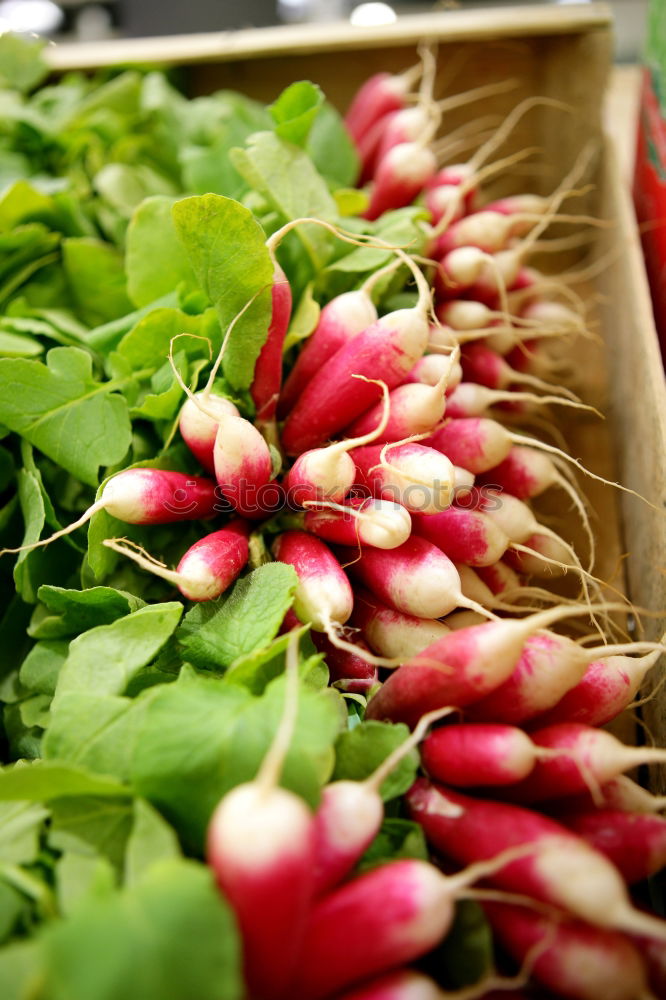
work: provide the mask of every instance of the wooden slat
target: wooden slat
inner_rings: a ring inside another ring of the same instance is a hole
[[[470,11],[446,11],[404,16],[394,24],[372,27],[352,26],[346,22],[298,25],[151,38],[121,39],[98,42],[50,45],[45,54],[50,67],[58,72],[132,63],[181,65],[205,62],[227,62],[250,59],[264,59],[276,55],[389,48],[414,45],[424,37],[454,42],[473,38],[477,40],[507,36],[518,37],[584,33],[607,28],[611,20],[609,8],[603,3],[564,6],[511,7]]]

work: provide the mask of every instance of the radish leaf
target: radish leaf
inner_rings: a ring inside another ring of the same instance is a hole
[[[123,387],[116,383],[100,383],[93,378],[91,357],[83,350],[73,347],[57,347],[48,352],[46,366],[40,362],[22,359],[0,359],[0,420],[84,483],[96,486],[99,467],[120,461],[126,453],[130,443],[131,432],[126,401],[113,390]]]
[[[265,235],[251,212],[239,203],[219,195],[208,194],[184,199],[175,203],[172,209],[177,235],[185,249],[190,264],[202,288],[217,311],[221,327],[224,332],[243,308],[256,296],[246,313],[238,320],[228,344],[223,363],[224,374],[235,389],[248,388],[252,381],[256,360],[267,336],[271,312],[271,289],[273,278],[273,267],[265,242]]]

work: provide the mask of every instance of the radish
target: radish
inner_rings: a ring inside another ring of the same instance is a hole
[[[514,593],[516,594],[522,590],[521,578],[514,570],[501,560],[493,565],[484,567],[477,567],[475,571],[480,578],[492,592],[495,595]]]
[[[662,653],[660,648],[640,657],[632,657],[615,655],[590,661],[582,678],[562,696],[558,702],[548,707],[533,720],[540,727],[562,722],[576,722],[594,726],[603,726],[619,715],[633,700],[642,686],[646,675],[658,660]]]
[[[386,212],[410,205],[436,171],[437,163],[435,154],[422,140],[403,142],[393,146],[379,162],[371,185],[369,205],[363,213],[363,217],[369,220],[376,220]]]
[[[272,306],[271,319],[266,340],[257,359],[250,391],[256,410],[256,420],[261,423],[274,421],[276,413],[282,375],[282,353],[284,340],[288,329],[292,306],[292,294],[289,282],[281,267],[273,256],[274,274],[271,288]],[[267,243],[272,254],[271,238]]]
[[[442,1000],[443,994],[439,987],[434,981],[419,973],[411,970],[405,970],[386,975],[365,986],[355,989],[340,996],[339,1000]]]
[[[366,545],[383,549],[393,549],[403,544],[411,534],[411,518],[407,510],[399,504],[392,501],[372,498],[349,498],[344,506],[330,503],[325,509],[309,508],[305,515],[304,526],[306,530],[329,542],[344,545]]]
[[[400,860],[387,863],[341,886],[316,903],[312,910],[297,975],[291,995],[316,1000],[338,994],[342,989],[410,962],[432,949],[447,933],[453,918],[455,895],[449,881],[433,866],[424,861]]]
[[[49,544],[56,539],[69,534],[86,523],[100,510],[104,510],[111,516],[126,523],[147,525],[175,523],[179,521],[209,518],[221,509],[219,494],[215,483],[208,479],[174,471],[149,468],[129,468],[113,476],[105,483],[100,496],[84,513],[78,520],[40,541],[13,549],[9,548],[0,551],[0,555],[31,550]]]
[[[115,539],[105,539],[103,544],[115,551],[130,558],[143,568],[175,585],[185,598],[198,602],[211,600],[220,596],[234,582],[248,562],[249,550],[248,540],[249,526],[245,521],[235,520],[222,529],[208,535],[194,543],[181,558],[175,571],[169,569],[151,557],[142,549],[127,540]]]
[[[429,330],[427,316],[430,305],[430,294],[425,278],[409,258],[400,251],[395,251],[411,269],[419,291],[419,300],[414,308],[395,311],[384,316],[340,348],[309,382],[285,421],[281,441],[287,454],[297,455],[322,443],[345,427],[377,401],[380,394],[376,381],[384,382],[390,390],[399,384],[425,350]],[[374,384],[353,379],[353,374],[374,380]]]
[[[383,603],[368,591],[356,589],[355,593],[354,608],[350,624],[359,629],[361,634],[373,650],[379,655],[404,661],[409,659],[449,632],[449,628],[441,622],[417,617],[399,612]]]
[[[585,606],[551,608],[521,619],[507,619],[488,622],[452,632],[425,649],[392,673],[368,704],[366,717],[382,720],[403,721],[412,726],[425,713],[443,705],[467,706],[472,704],[500,686],[511,675],[519,661],[526,642],[533,633],[571,614],[590,613]]]
[[[558,820],[579,835],[589,844],[608,858],[618,869],[629,886],[655,875],[666,865],[666,819],[655,814],[643,813],[633,814],[618,810],[606,809],[593,809],[574,811],[566,810],[558,813]]]
[[[519,845],[532,846],[532,853],[510,862],[492,876],[493,884],[512,893],[519,893],[560,908],[581,919],[601,928],[651,934],[666,941],[666,923],[633,908],[620,875],[615,867],[580,838],[549,818],[517,806],[471,798],[419,778],[407,795],[410,814],[420,824],[435,849],[459,863],[467,864],[495,857],[500,852]]]
[[[287,415],[310,380],[339,349],[377,320],[377,311],[368,292],[370,287],[367,281],[359,290],[343,293],[332,299],[322,310],[317,327],[305,344],[283,386],[278,403],[278,414],[282,419]],[[369,280],[376,279],[378,271]]]
[[[272,481],[272,458],[268,445],[258,429],[247,419],[227,413],[220,418],[214,448],[215,473],[219,490],[239,514],[251,518],[264,517],[271,504],[266,501],[268,484]],[[271,503],[279,506],[280,498],[279,488],[275,486],[270,494]]]
[[[533,375],[514,370],[503,356],[485,344],[481,343],[472,343],[465,346],[461,361],[465,381],[476,382],[492,389],[507,389],[515,385],[527,385],[554,393],[558,393],[574,401],[578,401],[573,393],[561,386],[555,386]],[[443,322],[451,322],[448,318]]]
[[[494,615],[463,596],[458,575],[452,562],[435,546],[425,540],[413,535],[398,548],[387,550],[367,547],[349,561],[349,572],[383,602],[399,612],[421,618],[439,618],[458,607],[470,607],[490,618]]]
[[[360,87],[346,112],[344,119],[347,129],[354,140],[359,142],[368,129],[386,114],[403,108],[410,90],[420,74],[421,70],[419,65],[399,75],[382,72],[373,75]]]
[[[535,719],[540,726],[542,714],[570,691],[575,691],[591,665],[605,657],[613,658],[621,653],[641,651],[645,644],[630,643],[618,646],[600,646],[591,649],[582,647],[569,638],[550,632],[543,632],[527,640],[514,672],[503,684],[470,708],[470,715],[476,720],[520,724]],[[636,661],[621,656],[622,661],[629,659],[630,665]],[[566,718],[561,721],[574,721]]]
[[[441,453],[414,442],[399,442],[382,445],[369,445],[355,449],[350,453],[357,470],[356,485],[365,489],[372,495],[400,503],[411,512],[435,513],[447,508],[452,502],[456,484],[456,474],[452,463]]]
[[[405,378],[405,383],[418,383],[434,387],[446,380],[445,395],[450,396],[462,379],[462,369],[456,355],[455,359],[451,360],[451,351],[447,349],[446,356],[442,356],[441,350],[438,354],[431,353],[427,354],[418,361],[409,372]],[[431,351],[432,337],[428,342],[428,350]]]
[[[203,391],[186,400],[181,410],[179,421],[180,434],[190,450],[205,469],[214,474],[214,445],[220,419],[227,415],[240,416],[238,409],[230,400],[213,393]],[[201,402],[206,407],[202,410]]]
[[[213,813],[208,828],[206,855],[222,892],[234,910],[242,936],[245,974],[248,991],[259,1000],[272,1000],[284,996],[295,973],[304,938],[313,891],[314,819],[303,799],[277,785],[292,737],[297,713],[298,689],[298,639],[292,636],[287,652],[285,702],[281,721],[255,780],[237,786],[225,795]]]
[[[325,447],[312,449],[302,453],[296,460],[285,478],[285,485],[291,506],[298,507],[320,502],[335,503],[343,500],[352,488],[356,479],[356,466],[349,452],[370,443],[383,433],[390,416],[390,396],[387,385],[381,381],[368,379],[354,374],[353,378],[366,383],[375,383],[380,386],[383,397],[379,422],[375,428],[366,434],[336,442]]]
[[[449,928],[453,917],[455,899],[467,884],[496,870],[498,866],[507,864],[507,858],[494,858],[491,862],[474,866],[451,877],[445,877],[432,865],[420,860],[398,860],[389,862],[347,882],[316,902],[312,910],[298,974],[291,995],[312,1000],[338,995],[341,990],[408,963],[432,949],[443,937]]]
[[[310,637],[318,652],[323,653],[329,672],[329,680],[331,685],[343,691],[362,694],[366,694],[378,684],[377,668],[368,662],[368,658],[346,648],[341,650],[333,644],[324,633],[311,630]],[[301,623],[294,611],[290,608],[286,614],[280,630],[282,634],[301,628]],[[368,652],[367,648],[363,641],[356,638],[348,646],[357,646],[359,651]]]
[[[632,813],[655,813],[666,809],[666,796],[656,796],[623,774],[603,784],[592,796],[589,790],[575,796],[558,798],[551,803],[543,803],[544,809],[548,807],[559,812],[604,808]]]
[[[447,399],[447,415],[455,418],[483,416],[490,407],[503,402],[530,403],[541,405],[554,404],[599,413],[595,408],[558,395],[539,395],[532,393],[514,390],[498,390],[488,388],[475,382],[460,382]]]
[[[531,772],[539,755],[543,753],[522,730],[512,726],[497,724],[457,724],[438,728],[426,738],[421,748],[422,764],[433,780],[458,787],[509,785],[521,780]]]
[[[559,723],[530,731],[530,737],[534,743],[557,753],[537,763],[530,775],[509,790],[512,800],[523,802],[538,802],[562,796],[574,795],[589,788],[594,792],[602,784],[637,765],[666,761],[666,749],[626,746],[610,733],[603,730],[578,723]]]
[[[452,506],[447,509],[434,514],[413,514],[414,532],[437,546],[453,561],[472,566],[492,565],[497,562],[506,551],[510,543],[506,533],[487,515],[477,510],[465,510]]]
[[[300,622],[310,623],[314,630],[331,634],[335,625],[342,626],[352,614],[353,597],[350,585],[340,565],[328,547],[315,536],[297,530],[291,530],[280,534],[273,545],[273,553],[276,559],[294,567],[298,579],[293,608]]]
[[[444,708],[424,717],[411,735],[391,753],[385,759],[368,778],[362,781],[340,780],[327,785],[322,792],[322,799],[315,815],[316,862],[315,867],[315,894],[321,897],[339,884],[349,873],[378,834],[384,817],[384,807],[380,791],[382,784],[395,768],[418,744],[431,724],[449,713],[452,709]]]
[[[417,382],[408,382],[393,389],[389,395],[389,417],[383,430],[378,435],[377,440],[394,442],[398,442],[410,437],[430,432],[442,420],[446,407],[446,391],[449,378],[460,352],[456,349],[449,357],[449,366],[445,368],[439,381],[433,386]],[[346,431],[350,436],[368,433],[380,427],[384,410],[382,404],[378,403],[350,425]]]
[[[485,911],[501,944],[522,965],[527,964],[533,977],[556,995],[574,1000],[650,1000],[644,964],[639,951],[623,934],[597,928],[579,921],[550,919],[524,907],[500,903],[485,903]]]
[[[476,475],[486,472],[500,463],[508,454],[512,446],[511,434],[500,424],[494,420],[482,417],[462,417],[450,419],[426,439],[425,443],[444,454],[456,465],[461,466]]]

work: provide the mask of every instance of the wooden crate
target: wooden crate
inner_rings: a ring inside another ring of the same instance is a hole
[[[481,113],[504,115],[524,96],[539,95],[567,103],[572,113],[542,106],[528,113],[501,152],[539,145],[545,170],[528,179],[518,167],[496,184],[497,190],[552,190],[590,139],[598,145],[588,173],[595,189],[577,202],[574,210],[592,212],[615,223],[604,235],[598,250],[608,263],[592,281],[589,292],[599,300],[597,316],[605,346],[603,351],[588,344],[576,346],[578,386],[584,397],[602,407],[609,417],[604,425],[581,416],[567,423],[573,452],[598,473],[624,483],[663,508],[660,512],[625,494],[585,480],[585,491],[593,507],[599,540],[598,574],[624,584],[636,605],[662,612],[666,606],[666,535],[663,511],[666,463],[666,391],[636,228],[628,192],[621,182],[610,142],[603,136],[601,111],[612,51],[611,17],[604,4],[444,12],[403,18],[396,24],[368,30],[345,25],[305,26],[49,48],[48,57],[54,71],[136,63],[146,66],[180,66],[186,89],[193,95],[230,87],[269,102],[289,83],[305,77],[320,84],[330,99],[343,109],[360,83],[377,70],[398,71],[414,63],[417,43],[424,38],[438,43],[437,94],[456,92],[510,76],[520,81],[515,91],[484,101]],[[666,699],[662,696],[643,708],[646,724],[657,742],[666,744]],[[664,618],[646,617],[643,622],[646,637],[660,637]],[[452,128],[466,120],[471,111],[463,108],[446,120]],[[551,501],[555,510],[562,509],[562,499]]]

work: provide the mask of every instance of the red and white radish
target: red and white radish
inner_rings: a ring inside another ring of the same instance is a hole
[[[353,604],[353,595],[349,582],[336,558],[327,546],[315,536],[302,531],[290,530],[280,534],[273,545],[273,554],[278,561],[291,565],[295,569],[298,579],[293,608],[299,620],[304,623],[311,623],[313,630],[329,633],[335,626],[344,624],[351,615]]]
[[[410,514],[403,506],[393,501],[373,498],[348,498],[344,505],[330,504],[321,510],[311,505],[304,516],[304,526],[306,530],[331,543],[350,546],[363,545],[385,549],[393,549],[403,544],[410,536],[412,527]]]
[[[206,855],[222,892],[234,910],[242,936],[245,977],[248,989],[257,1000],[277,1000],[285,995],[296,971],[305,935],[314,884],[314,817],[302,798],[277,785],[290,743],[298,710],[298,641],[292,637],[287,653],[285,705],[281,721],[269,750],[254,781],[238,785],[224,796],[212,815],[208,829]]]
[[[666,819],[652,813],[640,813],[634,814],[623,811],[601,808],[593,809],[565,810],[557,813],[557,819],[580,836],[593,847],[602,853],[618,868],[626,882],[630,885],[656,875],[666,864]]]
[[[174,471],[149,468],[129,468],[113,476],[105,483],[100,496],[76,521],[46,538],[28,545],[0,550],[0,554],[28,551],[47,545],[59,538],[69,534],[85,524],[99,511],[104,510],[111,516],[130,524],[152,525],[174,523],[180,521],[209,518],[221,509],[220,497],[215,483],[209,479]]]
[[[310,380],[339,349],[377,320],[377,311],[373,303],[366,283],[361,289],[340,294],[325,305],[321,312],[317,326],[301,351],[281,391],[278,406],[278,415],[284,419]]]
[[[456,484],[456,473],[451,461],[439,452],[415,442],[400,442],[383,445],[369,445],[352,450],[351,455],[356,467],[356,485],[366,490],[372,495],[400,503],[411,512],[435,513],[447,508],[453,500]]]
[[[519,845],[531,846],[532,852],[512,861],[495,873],[491,880],[495,886],[561,908],[572,915],[602,928],[652,934],[666,942],[666,923],[633,908],[619,872],[606,858],[560,824],[538,813],[514,805],[472,798],[419,778],[407,795],[411,817],[423,826],[426,836],[436,850],[462,864],[468,864],[495,857],[500,852]]]
[[[105,539],[103,545],[131,559],[143,568],[176,586],[183,596],[190,600],[200,602],[216,599],[235,581],[248,562],[249,552],[248,538],[249,528],[247,522],[237,519],[223,528],[200,539],[187,550],[178,563],[176,570],[171,570],[148,555],[142,548],[127,540],[115,539]]]
[[[485,903],[484,907],[501,945],[522,965],[527,964],[534,978],[556,995],[577,1000],[650,1000],[646,972],[640,953],[625,935],[591,926],[580,921],[552,919],[535,912],[531,908],[503,903]]]
[[[522,619],[502,619],[464,628],[446,635],[394,671],[368,704],[366,717],[382,720],[402,721],[411,726],[425,713],[445,705],[468,706],[478,701],[508,679],[518,663],[525,644],[531,635],[568,615],[589,613],[587,608],[571,606],[547,609]]]
[[[355,589],[354,608],[350,624],[359,629],[362,636],[374,651],[381,656],[402,661],[408,660],[449,632],[449,628],[442,622],[405,614],[389,607],[368,591]]]
[[[604,730],[578,723],[560,723],[531,730],[530,737],[534,743],[553,752],[548,758],[539,761],[529,776],[508,790],[512,800],[523,802],[538,802],[563,796],[575,795],[589,788],[594,792],[600,785],[641,764],[666,762],[666,749],[626,746],[610,733]]]
[[[214,393],[208,393],[204,390],[186,400],[181,410],[179,421],[180,434],[190,450],[207,471],[214,474],[214,446],[219,422],[223,416],[230,415],[240,416],[238,409],[231,401]]]
[[[416,67],[399,75],[382,72],[369,77],[356,93],[346,112],[344,120],[348,131],[356,142],[360,141],[367,130],[386,114],[403,108],[410,90],[420,74],[420,67]]]
[[[436,729],[425,739],[421,748],[422,765],[433,780],[458,787],[500,786],[512,784],[529,775],[542,752],[521,729],[513,726],[490,724],[453,724]]]
[[[454,565],[438,548],[424,539],[412,536],[398,548],[387,550],[368,548],[362,549],[355,559],[352,554],[349,563],[349,572],[382,601],[397,611],[417,617],[434,619],[439,618],[458,607],[470,607],[489,617],[494,615],[463,596],[458,575]]]
[[[355,418],[375,404],[381,392],[376,382],[381,381],[391,389],[400,384],[407,373],[424,353],[428,339],[429,328],[427,316],[430,305],[430,293],[423,275],[405,254],[395,251],[410,266],[419,290],[419,299],[416,307],[388,313],[338,350],[309,382],[289,414],[283,428],[282,443],[287,454],[295,455],[319,445],[349,425]],[[360,375],[375,382],[359,381],[353,375]]]

